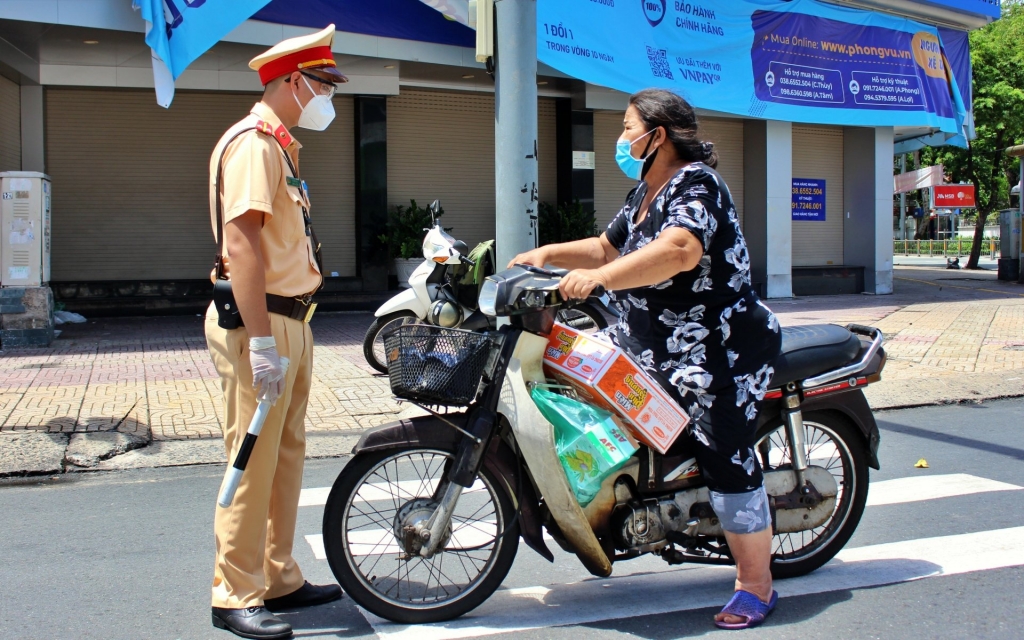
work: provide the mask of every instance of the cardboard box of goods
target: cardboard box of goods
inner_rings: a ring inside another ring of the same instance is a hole
[[[644,372],[623,350],[606,340],[592,335],[583,334],[557,322],[550,335],[544,358],[545,372],[560,382],[574,388],[582,400],[617,414],[634,437],[648,446],[664,454],[684,430],[690,418],[661,387],[658,383]]]

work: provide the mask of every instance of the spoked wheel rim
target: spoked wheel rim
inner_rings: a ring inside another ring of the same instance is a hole
[[[450,528],[445,533],[444,549],[429,559],[406,553],[407,546],[396,532],[402,524],[426,515],[434,503],[434,494],[445,477],[452,458],[451,453],[438,450],[414,450],[386,457],[364,474],[344,506],[344,516],[340,533],[345,554],[356,578],[379,599],[402,608],[426,610],[445,607],[468,596],[493,571],[500,548],[500,535],[507,526],[499,505],[498,490],[482,473],[471,488],[465,489],[456,505]]]
[[[372,348],[374,357],[378,363],[386,366],[387,361],[386,356],[386,351],[384,343],[384,336],[388,333],[401,327],[410,324],[415,324],[423,321],[412,315],[395,318],[382,325],[374,337]]]
[[[852,511],[856,487],[851,483],[865,481],[857,477],[852,454],[845,440],[825,424],[804,420],[804,426],[808,465],[819,466],[829,471],[835,479],[838,489],[835,505],[832,513],[823,525],[807,531],[778,534],[773,538],[772,561],[777,564],[786,564],[805,560],[822,551],[842,530]],[[760,439],[755,447],[760,457],[764,472],[792,468],[785,426],[780,426]]]

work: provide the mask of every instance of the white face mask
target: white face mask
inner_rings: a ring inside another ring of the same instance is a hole
[[[303,80],[315,96],[303,107],[294,93],[293,97],[302,110],[298,123],[298,127],[318,131],[324,131],[335,118],[335,111],[330,97],[320,94],[315,91],[304,76]]]

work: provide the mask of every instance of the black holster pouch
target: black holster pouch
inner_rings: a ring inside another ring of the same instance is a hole
[[[217,279],[214,285],[213,300],[218,316],[218,326],[224,329],[230,330],[239,328],[243,326],[243,322],[233,295],[230,280]]]

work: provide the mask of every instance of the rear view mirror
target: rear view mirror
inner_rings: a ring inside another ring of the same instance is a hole
[[[433,221],[435,221],[439,215],[440,208],[440,204],[439,200],[434,200],[428,207],[428,211],[430,214]]]

